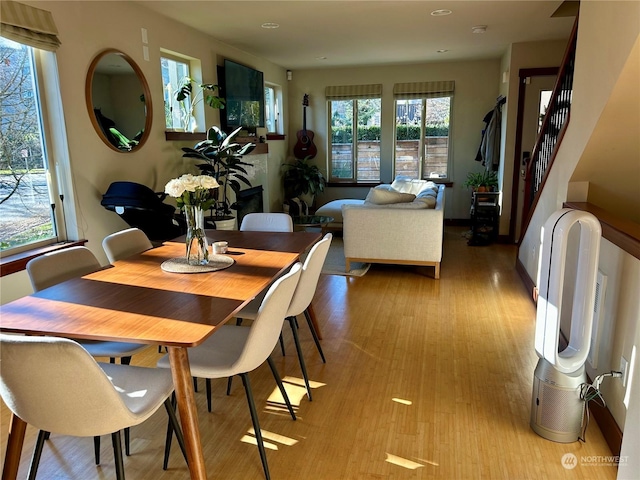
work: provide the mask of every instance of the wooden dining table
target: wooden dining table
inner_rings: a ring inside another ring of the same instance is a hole
[[[80,339],[131,342],[167,346],[184,437],[191,479],[207,479],[200,437],[193,385],[190,373],[188,348],[199,345],[285,271],[321,237],[315,232],[282,233],[223,231],[211,230],[206,232],[210,242],[223,240],[229,243],[229,257],[235,261],[229,268],[205,273],[170,273],[160,268],[164,261],[185,256],[185,245],[178,239],[120,261],[91,274],[69,280],[1,306],[0,331],[32,335],[48,335]],[[27,424],[17,416],[12,415],[2,476],[3,480],[16,478]]]

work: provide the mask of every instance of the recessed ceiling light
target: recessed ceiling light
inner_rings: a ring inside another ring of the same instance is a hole
[[[477,34],[482,34],[486,32],[487,28],[487,26],[485,25],[478,25],[472,27],[472,33]]]
[[[436,51],[438,52],[436,53],[444,53],[449,51],[446,49],[441,49]]]
[[[431,16],[444,16],[452,14],[452,11],[447,9],[438,9],[431,12]]]
[[[261,25],[262,28],[269,29],[275,29],[279,28],[280,25],[276,23],[270,22],[266,22]]]

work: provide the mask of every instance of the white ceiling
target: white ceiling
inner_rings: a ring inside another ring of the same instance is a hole
[[[552,16],[563,1],[509,0],[436,1],[416,0],[381,1],[371,0],[342,1],[338,0],[236,1],[205,0],[201,1],[143,0],[139,4],[208,34],[225,43],[291,70],[341,66],[376,65],[476,59],[499,58],[511,43],[567,39],[574,21],[572,16]],[[437,9],[450,9],[452,15],[436,17],[430,14]],[[472,34],[472,26],[487,25],[486,34]],[[260,26],[267,22],[280,24],[278,29],[265,29]],[[440,54],[441,48],[449,51]]]

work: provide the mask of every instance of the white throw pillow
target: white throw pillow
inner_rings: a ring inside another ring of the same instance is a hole
[[[383,205],[399,203],[408,203],[413,201],[416,197],[414,194],[404,193],[383,189],[375,188],[371,188],[365,200],[367,202],[379,205]]]
[[[407,177],[401,176],[397,176],[394,180],[391,185],[394,190],[404,193],[408,193],[417,194],[430,183],[434,183],[425,180],[413,179]]]

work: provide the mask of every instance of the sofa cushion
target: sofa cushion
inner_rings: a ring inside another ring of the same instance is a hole
[[[396,192],[398,191],[389,190],[378,188],[371,188],[365,200],[365,203],[370,203],[378,205],[384,205],[402,203],[410,203],[416,198],[415,194]]]
[[[362,205],[364,201],[357,199],[340,199],[331,201],[324,205],[318,208],[315,213],[316,215],[333,217],[334,219],[333,223],[343,223],[342,208],[343,205]]]
[[[394,180],[391,185],[392,188],[398,192],[416,194],[418,193],[429,184],[436,185],[426,180],[412,179],[408,177],[402,176],[397,176]]]

